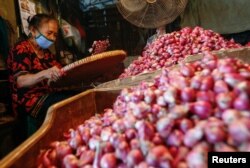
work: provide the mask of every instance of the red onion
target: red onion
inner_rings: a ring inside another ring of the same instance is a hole
[[[144,93],[144,101],[149,104],[152,103],[155,99],[155,95],[153,91],[151,90],[146,90]]]
[[[227,84],[232,87],[234,87],[241,82],[244,81],[244,78],[240,75],[236,73],[229,73],[225,74],[225,79],[224,79]]]
[[[205,128],[205,132],[206,138],[208,142],[214,144],[220,142],[222,142],[226,140],[226,135],[227,135],[225,131],[223,125],[222,127],[220,121],[210,121]]]
[[[102,131],[100,136],[102,141],[108,141],[113,132],[111,127],[105,127]]]
[[[123,121],[126,128],[126,129],[133,128],[134,128],[136,121],[137,121],[136,118],[131,111],[129,111],[125,114],[124,118],[125,117]]]
[[[89,150],[83,153],[82,154],[80,157],[79,162],[79,166],[84,166],[88,164],[92,164],[94,160],[95,154],[95,153],[96,152]]]
[[[177,98],[178,92],[177,88],[173,87],[169,87],[166,92],[165,92],[163,96],[164,96],[165,101],[170,104],[176,103],[175,102]]]
[[[228,128],[229,133],[234,141],[239,144],[243,143],[244,142],[249,141],[250,137],[250,133],[249,130],[245,124],[241,120],[237,120],[235,121],[231,124],[230,124]]]
[[[110,153],[115,151],[114,147],[113,146],[110,142],[103,142],[101,147],[104,153]]]
[[[126,135],[122,134],[113,133],[110,137],[110,141],[112,145],[116,148],[120,143],[125,141],[125,136]]]
[[[144,118],[150,110],[150,106],[144,102],[142,102],[135,104],[131,104],[131,108],[135,117],[139,119]]]
[[[177,105],[175,106],[169,110],[170,112],[168,115],[169,118],[174,119],[184,118],[188,113],[188,112],[190,109],[189,105]]]
[[[215,82],[214,91],[216,94],[221,93],[229,92],[229,88],[227,84],[222,80],[219,80]]]
[[[61,159],[62,160],[65,156],[73,153],[73,151],[69,144],[66,142],[64,141],[60,143],[56,146],[56,154],[58,158],[59,159]]]
[[[141,162],[138,166],[137,168],[149,168],[149,165],[145,162]]]
[[[215,101],[215,93],[211,91],[200,91],[196,92],[196,100],[199,101],[204,101],[212,103],[216,102]]]
[[[194,103],[192,109],[193,112],[198,116],[199,116],[200,119],[205,119],[207,118],[212,114],[213,110],[211,104],[205,101],[198,101]]]
[[[190,84],[191,88],[196,89],[196,90],[200,89],[202,81],[203,76],[202,78],[202,76],[197,76],[199,75],[195,76],[191,79],[191,83]]]
[[[248,81],[244,81],[239,83],[234,87],[234,92],[235,90],[236,94],[245,93],[246,94],[250,94],[250,82]]]
[[[234,97],[232,93],[221,93],[217,95],[216,98],[217,106],[221,109],[228,109],[232,107],[233,105],[233,101]]]
[[[196,144],[201,140],[203,136],[203,132],[202,130],[197,128],[193,128],[193,129],[188,130],[184,137],[184,144],[189,147],[193,147]]]
[[[156,126],[157,130],[162,137],[164,138],[168,137],[168,136],[172,129],[174,125],[174,121],[171,119],[167,117],[164,117],[157,121]]]
[[[127,157],[127,162],[128,166],[133,167],[137,165],[144,160],[144,158],[142,152],[138,149],[134,149],[130,151]]]
[[[242,143],[238,148],[239,151],[242,152],[250,152],[250,143],[248,142],[244,143]]]
[[[234,101],[233,105],[235,109],[242,110],[249,110],[250,108],[250,100],[247,94],[243,93],[241,93]]]
[[[153,136],[152,142],[156,145],[162,145],[163,144],[163,140],[160,136],[159,133],[155,133],[154,138]]]
[[[162,163],[163,164],[166,163],[167,165],[167,167],[171,167],[170,164],[170,160],[171,162],[172,158],[169,152],[165,146],[159,145],[161,146],[157,146],[151,149],[148,154],[146,158],[147,163],[151,166],[160,167]]]
[[[212,89],[214,84],[213,78],[211,76],[208,76],[204,77],[201,83],[200,89],[204,91],[207,91]]]
[[[193,76],[195,71],[193,67],[190,65],[184,65],[186,66],[182,66],[180,69],[180,70],[182,74],[183,75],[187,77],[192,77]]]
[[[221,142],[217,143],[215,145],[215,151],[218,152],[236,152],[236,149],[231,146],[226,144],[227,143]]]
[[[183,134],[182,132],[178,130],[176,130],[172,131],[172,132],[168,137],[166,143],[168,144],[166,145],[175,146],[180,146],[182,144],[184,135]]]
[[[68,168],[78,168],[78,163],[79,161],[75,155],[71,154],[70,154],[66,156],[65,156],[63,160],[63,167]]]
[[[138,121],[136,124],[136,128],[138,132],[139,138],[145,140],[152,140],[152,139],[154,135],[155,129],[154,131],[154,126],[150,123],[146,121],[142,120]]]
[[[81,154],[86,152],[88,150],[87,146],[81,146],[77,148],[76,151],[76,155],[77,157],[81,156]]]
[[[99,136],[93,136],[89,141],[89,148],[93,150],[95,150],[100,144],[101,139],[100,138]]]
[[[181,92],[181,97],[182,101],[186,102],[190,102],[194,101],[196,96],[195,93],[194,89],[190,88],[186,87],[188,88],[184,88]]]
[[[179,129],[184,133],[185,133],[190,129],[193,127],[193,122],[191,120],[184,118],[185,119],[181,119],[179,123]]]
[[[115,121],[112,125],[113,130],[114,130],[119,133],[123,133],[124,132],[126,128],[123,120],[121,119],[119,119]]]
[[[119,144],[117,147],[116,149],[115,147],[115,154],[117,158],[121,159],[125,159],[127,156],[130,149],[129,150],[129,146],[127,142],[125,141],[124,141],[120,143]]]
[[[240,117],[240,112],[236,110],[232,109],[228,109],[224,111],[222,115],[222,120],[223,118],[224,123],[229,124],[230,124],[239,119],[240,119],[241,115]]]
[[[130,141],[130,145],[132,149],[139,149],[140,147],[140,141],[137,139],[133,139]]]
[[[78,131],[80,132],[81,137],[83,141],[83,142],[87,144],[91,136],[90,131],[90,129],[86,127],[81,127],[83,128],[78,127]]]
[[[56,151],[54,150],[51,149],[44,151],[39,154],[38,159],[38,166],[41,167],[53,167],[54,165],[58,165],[57,164],[58,159],[57,161]]]
[[[117,161],[114,153],[108,153],[102,156],[100,164],[101,168],[116,168],[117,164]]]
[[[200,168],[207,167],[207,149],[200,149],[196,147],[187,155],[187,157],[186,162],[187,160],[188,167],[195,167]]]
[[[69,145],[74,149],[76,150],[78,147],[82,145],[82,140],[80,134],[79,135],[78,131],[73,131],[72,133],[72,137],[67,141],[69,141]]]
[[[185,160],[189,152],[189,149],[187,147],[181,146],[180,146],[176,152],[176,154],[171,156],[175,156],[172,158],[174,159],[172,163],[173,163],[173,167],[177,167],[177,165],[181,162]]]

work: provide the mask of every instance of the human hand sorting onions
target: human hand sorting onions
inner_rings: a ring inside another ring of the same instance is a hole
[[[46,76],[48,80],[48,83],[52,82],[56,82],[58,80],[62,77],[63,73],[57,66],[53,66],[53,67],[46,70]]]

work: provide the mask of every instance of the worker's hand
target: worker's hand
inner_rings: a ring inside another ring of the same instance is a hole
[[[63,75],[61,71],[57,66],[54,66],[46,70],[46,77],[50,82],[53,81],[54,82],[58,80]]]

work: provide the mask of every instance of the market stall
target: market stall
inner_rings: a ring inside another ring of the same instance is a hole
[[[231,39],[227,39],[213,28],[212,30],[197,24],[180,28],[172,32],[159,32],[163,27],[177,19],[184,12],[189,12],[193,5],[199,5],[195,12],[207,7],[185,0],[144,0],[138,1],[120,0],[115,4],[109,1],[94,4],[101,4],[102,11],[98,13],[98,17],[103,16],[103,25],[99,25],[100,22],[91,22],[90,28],[100,28],[105,31],[112,25],[111,30],[124,30],[125,26],[106,11],[104,5],[115,5],[117,12],[130,23],[138,27],[156,29],[156,34],[150,37],[139,55],[132,59],[126,55],[132,51],[126,51],[119,45],[124,43],[114,44],[118,49],[106,51],[109,46],[109,39],[101,40],[97,40],[92,44],[87,57],[66,63],[60,70],[64,76],[57,80],[48,82],[49,87],[59,89],[71,89],[75,87],[82,89],[79,94],[50,106],[43,124],[34,134],[12,151],[0,161],[0,167],[28,167],[95,168],[205,168],[212,164],[211,159],[215,151],[218,156],[224,152],[231,152],[232,156],[225,155],[226,163],[249,167],[249,162],[245,162],[250,151],[250,49],[248,45],[244,46]],[[57,9],[70,9],[65,4],[58,6],[63,1],[56,1],[49,4],[53,13]],[[68,44],[77,40],[72,28],[66,39]],[[82,1],[83,12],[91,10],[94,6],[86,6],[87,1]],[[73,15],[69,16],[59,13],[73,23],[77,25]],[[240,153],[243,159],[231,162],[230,157],[236,156]],[[63,21],[64,34],[69,30],[70,23]],[[122,73],[120,66],[125,59],[129,62]],[[204,22],[206,17],[204,13],[196,12],[202,15]],[[83,90],[84,86],[91,86],[91,89]],[[121,32],[122,40],[128,39]],[[76,6],[76,2],[70,2],[69,4]],[[104,46],[105,50],[99,50],[100,46]],[[81,32],[78,26],[79,33],[83,39]],[[224,160],[218,165],[223,166]],[[115,40],[116,35],[110,38]],[[82,45],[77,45],[79,50]]]

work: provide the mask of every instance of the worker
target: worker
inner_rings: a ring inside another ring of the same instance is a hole
[[[19,42],[12,48],[8,57],[7,64],[9,71],[9,79],[11,87],[12,105],[14,113],[18,115],[21,120],[27,120],[27,137],[33,134],[42,124],[45,118],[48,109],[51,105],[68,97],[72,96],[72,92],[58,92],[49,86],[49,83],[57,81],[63,75],[60,70],[61,65],[50,51],[48,48],[54,43],[57,37],[58,27],[59,27],[58,22],[54,17],[44,14],[38,14],[28,19],[29,26],[28,26],[30,34],[27,39]],[[25,128],[25,125],[20,126]]]
[[[156,34],[155,34],[148,38],[146,46],[147,45],[149,45],[150,44],[163,35],[166,34],[166,29],[165,25],[163,26],[159,26],[161,27],[156,28]]]

